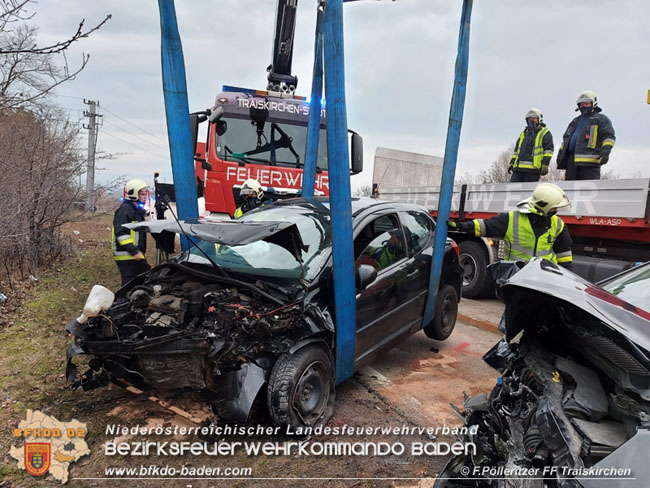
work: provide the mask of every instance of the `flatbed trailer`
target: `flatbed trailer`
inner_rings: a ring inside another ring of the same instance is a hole
[[[573,271],[594,283],[642,262],[650,260],[650,210],[649,205],[650,179],[610,180],[561,181],[555,183],[565,190],[572,205],[559,210],[558,214],[568,227],[573,241]],[[517,204],[531,194],[537,183],[496,183],[472,185],[455,185],[450,215],[450,221],[462,221],[474,219],[485,219],[515,209]],[[463,295],[470,298],[489,294],[492,287],[485,268],[503,257],[503,242],[497,239],[483,238],[453,232],[449,234],[459,243],[462,263],[465,269]],[[406,201],[424,206],[437,218],[439,187],[412,187],[408,188],[380,188],[380,198],[389,200]]]

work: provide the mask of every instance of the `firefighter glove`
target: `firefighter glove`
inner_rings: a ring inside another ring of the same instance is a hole
[[[605,155],[607,154],[601,156],[601,164],[603,165],[607,164],[607,163],[609,159],[609,155]]]
[[[508,173],[512,173],[514,169],[512,165],[511,164],[508,168]]]
[[[543,165],[541,166],[541,170],[540,172],[542,176],[547,175],[549,171],[548,165]]]

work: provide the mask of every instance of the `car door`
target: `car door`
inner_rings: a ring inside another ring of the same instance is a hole
[[[423,316],[427,297],[434,235],[434,222],[426,213],[415,210],[398,212],[406,240],[408,258],[406,264],[406,282],[402,284],[404,296],[408,304],[404,312],[413,326],[413,331],[420,329],[420,321]]]
[[[403,233],[396,213],[392,212],[372,216],[363,222],[354,241],[355,261],[355,269],[362,265],[372,266],[377,272],[377,278],[365,288],[356,292],[357,313],[356,365],[364,364],[383,348],[393,342],[409,329],[408,318],[402,312],[402,304],[405,299],[401,285],[406,279],[407,256]]]

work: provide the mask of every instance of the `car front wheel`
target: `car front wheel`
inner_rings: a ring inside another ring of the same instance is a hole
[[[293,354],[285,353],[277,360],[271,372],[268,385],[267,401],[269,411],[273,420],[276,425],[289,426],[295,431],[298,427],[322,425],[327,422],[333,412],[335,396],[334,376],[331,362],[328,356],[322,348],[315,346],[306,346]]]
[[[458,307],[458,299],[456,291],[452,285],[444,284],[438,291],[435,302],[433,319],[431,323],[424,327],[425,334],[430,338],[437,340],[445,340],[450,336],[454,328],[457,317]]]

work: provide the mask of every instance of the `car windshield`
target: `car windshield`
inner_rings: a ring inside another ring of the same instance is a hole
[[[227,117],[223,117],[221,120],[227,121],[227,128],[224,134],[216,138],[216,150],[221,159],[229,161],[244,160],[250,163],[268,164],[289,167],[302,167],[305,163],[305,154],[307,131],[307,126],[289,124],[285,122],[275,122],[267,121],[259,125],[253,124],[250,120]],[[320,129],[317,165],[320,169],[327,170],[327,146],[325,129]],[[257,133],[260,127],[262,132]]]
[[[306,207],[271,206],[261,208],[241,216],[240,221],[268,221],[273,222],[290,221],[296,224],[303,242],[308,249],[302,253],[303,263],[298,262],[288,250],[278,245],[263,241],[237,246],[230,246],[203,241],[198,246],[218,265],[228,271],[268,277],[303,279],[310,281],[315,278],[329,255],[331,244],[330,215],[316,212]],[[211,264],[202,252],[194,247],[190,251],[188,261],[209,265]]]
[[[609,281],[602,285],[603,288],[619,298],[650,313],[650,293],[648,293],[648,287],[650,283],[650,266],[646,265],[630,271],[620,276]]]

